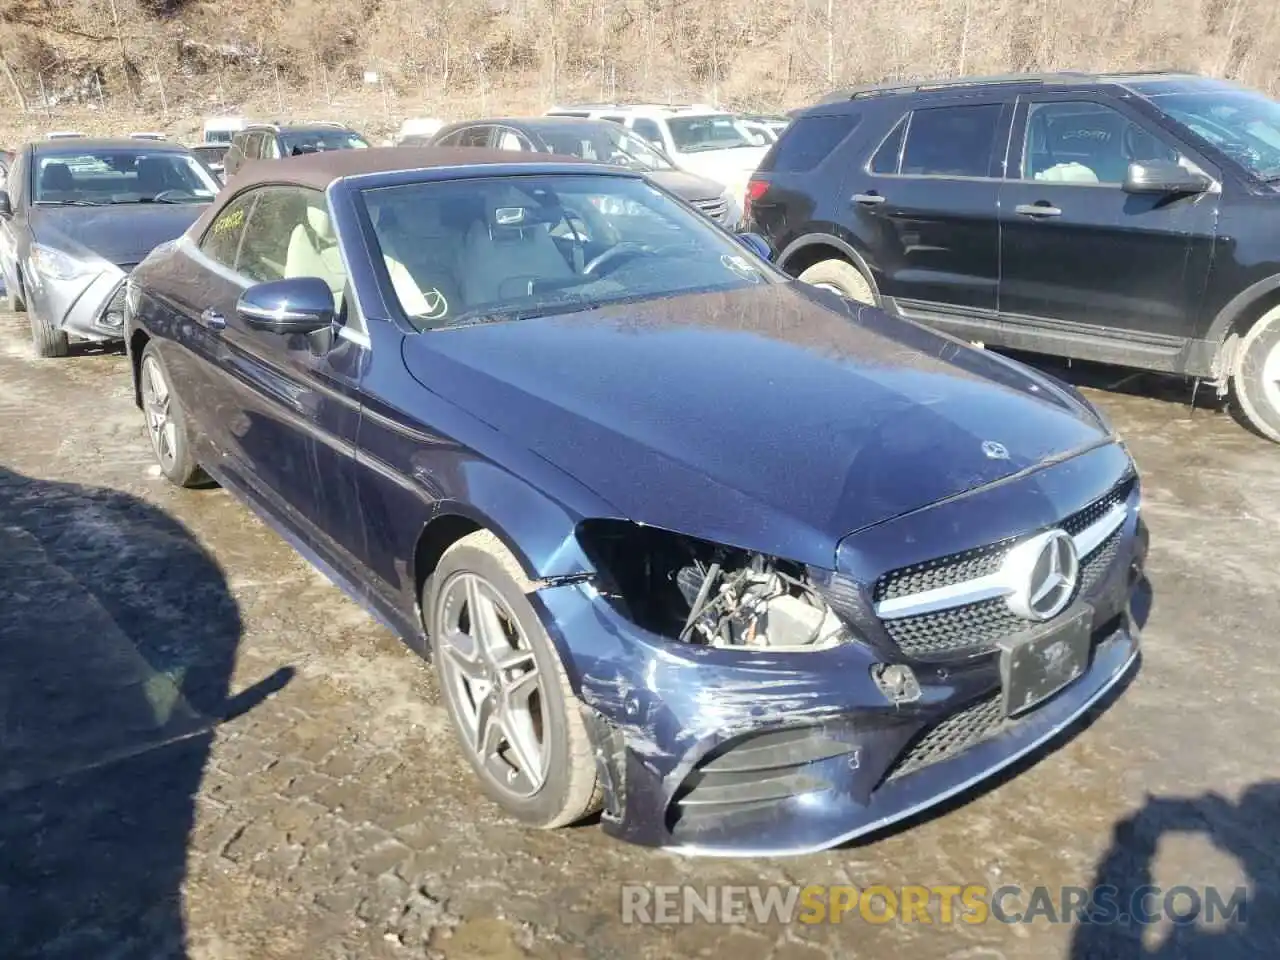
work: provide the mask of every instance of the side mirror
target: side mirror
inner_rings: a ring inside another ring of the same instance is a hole
[[[773,255],[772,247],[766,239],[756,233],[742,233],[737,235],[739,242],[761,258],[767,261],[771,260]]]
[[[1138,194],[1201,194],[1209,188],[1210,182],[1205,176],[1191,171],[1173,161],[1153,160],[1140,163],[1136,162],[1129,164],[1123,187],[1124,192]]]
[[[7,190],[0,190],[0,218],[6,219],[11,218],[13,214],[10,197]]]
[[[316,277],[296,277],[256,284],[244,291],[237,304],[237,314],[250,326],[256,329],[281,334],[306,334],[331,326],[335,317],[334,297],[327,283]]]

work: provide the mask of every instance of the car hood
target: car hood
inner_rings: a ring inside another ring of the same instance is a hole
[[[808,563],[832,566],[837,542],[850,532],[1106,442],[1109,434],[1084,404],[1028,368],[903,321],[800,284],[778,282],[737,291],[662,298],[557,317],[439,329],[405,339],[404,360],[414,379],[580,481],[630,520]]]
[[[78,206],[40,206],[32,208],[31,226],[33,238],[38,242],[81,256],[88,252],[114,264],[137,264],[156,246],[181,235],[208,207],[207,203],[162,204],[125,204],[98,207]]]
[[[719,198],[724,192],[724,184],[706,177],[677,170],[650,171],[647,176],[663,188],[689,202],[712,200]]]

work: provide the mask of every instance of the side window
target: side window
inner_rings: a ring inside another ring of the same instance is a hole
[[[263,133],[253,133],[248,136],[245,147],[245,158],[249,160],[261,158],[261,150],[264,137]]]
[[[1182,157],[1162,140],[1112,107],[1089,101],[1057,101],[1031,104],[1028,112],[1020,172],[1021,179],[1064,183],[1123,184],[1130,163],[1157,160],[1184,162]]]
[[[779,172],[804,172],[812,170],[830,155],[858,124],[860,116],[856,114],[804,117],[798,118],[788,129],[761,166]]]
[[[460,130],[452,133],[439,140],[436,145],[443,147],[456,147],[460,145],[461,138],[466,131]]]
[[[947,106],[914,110],[907,125],[901,168],[902,175],[923,175],[961,177],[989,177],[1002,107],[1000,103],[988,104]]]
[[[497,146],[500,150],[533,152],[533,146],[527,139],[516,131],[508,129],[500,129]]]
[[[249,213],[257,196],[262,191],[250,191],[239,196],[224,208],[205,233],[200,243],[200,248],[204,254],[216,262],[232,270],[236,268],[236,258]]]
[[[661,131],[655,121],[645,118],[638,118],[633,121],[631,129],[639,136],[654,144],[661,145],[662,141]]]
[[[890,133],[882,142],[869,164],[870,173],[881,175],[892,175],[898,173],[900,160],[907,121],[907,117],[902,117]]]
[[[281,157],[277,136],[274,133],[262,134],[261,148],[259,154],[262,158],[273,159]]]
[[[237,263],[237,271],[256,282],[298,277],[318,277],[327,283],[334,296],[336,307],[340,308],[347,277],[326,201],[322,192],[306,188],[281,186],[264,188],[246,226]]]
[[[488,126],[473,126],[460,131],[461,135],[457,145],[465,147],[472,147],[483,148],[489,145],[492,128]]]

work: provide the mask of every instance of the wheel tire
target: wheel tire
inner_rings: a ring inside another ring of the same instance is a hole
[[[189,422],[179,399],[170,386],[172,382],[156,343],[148,343],[143,351],[139,365],[140,390],[149,438],[162,475],[171,482],[180,487],[197,487],[207,483],[207,478],[193,455]],[[159,397],[158,387],[163,387],[167,405]],[[155,417],[160,416],[162,405],[165,411],[163,421],[157,424]],[[172,426],[172,432],[165,431],[167,426]],[[166,453],[165,446],[172,447]]]
[[[26,308],[25,303],[19,291],[21,283],[21,278],[19,274],[11,288],[7,285],[6,294],[6,306],[8,311],[12,313],[23,312]]]
[[[873,306],[877,305],[876,295],[868,279],[858,268],[843,260],[831,259],[813,265],[802,272],[797,279],[808,284],[833,291],[848,299]]]
[[[1248,424],[1268,439],[1280,443],[1280,306],[1265,313],[1254,325],[1241,342],[1236,357],[1236,364],[1232,379],[1232,385],[1238,407]]]
[[[481,530],[462,539],[447,550],[424,587],[422,607],[440,691],[464,753],[488,795],[509,814],[527,824],[548,830],[577,822],[600,808],[602,796],[592,745],[560,657],[527,597],[534,588],[511,553],[493,533]],[[470,746],[467,722],[461,717],[458,697],[465,695],[456,688],[452,672],[446,666],[442,649],[447,600],[458,577],[464,574],[480,577],[498,595],[529,644],[541,680],[539,704],[543,723],[541,749],[549,752],[545,781],[529,796],[518,796],[504,786]]]
[[[68,336],[66,332],[56,327],[44,317],[39,309],[34,307],[27,311],[34,353],[37,358],[57,358],[67,356],[69,348]]]

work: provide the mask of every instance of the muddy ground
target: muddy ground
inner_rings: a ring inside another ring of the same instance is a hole
[[[321,960],[340,957],[534,957],[927,958],[1263,957],[1280,955],[1280,592],[1280,452],[1215,408],[1190,410],[1186,386],[1099,368],[1068,371],[1114,418],[1144,471],[1154,599],[1139,676],[1103,715],[1011,776],[945,811],[866,843],[804,858],[772,861],[687,860],[610,841],[594,825],[547,834],[521,829],[482,798],[454,742],[429,669],[222,491],[175,491],[156,476],[121,354],[83,351],[63,361],[32,361],[23,318],[2,316],[0,336],[0,956]],[[1090,928],[1048,924],[764,926],[645,927],[621,923],[618,886],[631,881],[696,883],[977,884],[1249,887],[1248,924]]]

